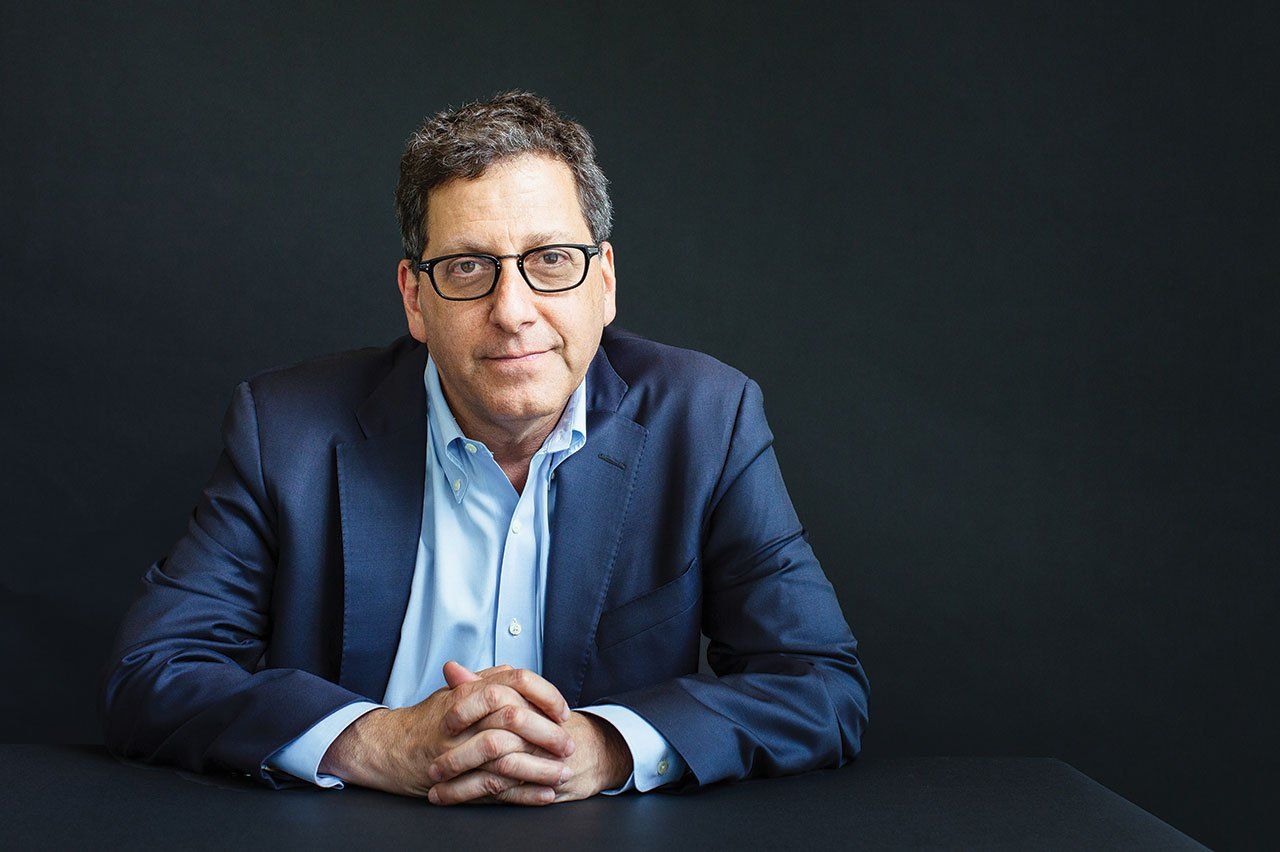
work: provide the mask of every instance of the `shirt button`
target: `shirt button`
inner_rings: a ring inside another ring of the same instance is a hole
[[[514,520],[511,526],[511,530],[514,534],[518,534],[522,528],[521,522],[518,520]]]
[[[670,767],[668,761],[664,758],[659,761],[656,768],[658,775],[664,775]]]
[[[476,453],[477,449],[475,445],[471,443],[467,443],[465,446],[467,451],[470,453]]]
[[[522,628],[518,621],[513,617],[508,627],[508,632],[513,636],[518,636],[521,632]]]
[[[452,482],[452,487],[454,491],[459,491],[461,484],[461,479],[457,479]]]

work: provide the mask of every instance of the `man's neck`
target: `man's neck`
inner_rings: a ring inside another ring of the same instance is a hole
[[[501,423],[497,424],[476,420],[458,408],[442,385],[441,389],[463,435],[470,439],[481,442],[493,453],[495,460],[507,475],[517,492],[522,492],[533,456],[541,447],[560,419],[568,402],[557,412],[535,421],[513,421],[509,424]]]

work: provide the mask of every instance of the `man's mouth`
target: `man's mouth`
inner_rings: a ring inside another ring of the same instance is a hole
[[[550,350],[537,350],[511,355],[491,356],[490,360],[498,361],[504,363],[509,363],[516,364],[534,361],[539,356]]]

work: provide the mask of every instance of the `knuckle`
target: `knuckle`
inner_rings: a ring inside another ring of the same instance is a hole
[[[482,786],[486,793],[496,796],[500,795],[507,789],[507,785],[501,776],[493,774],[486,774],[482,780]]]
[[[501,743],[495,732],[491,733],[486,732],[484,738],[480,744],[480,749],[482,756],[491,760],[499,758],[504,753],[501,747]]]
[[[492,764],[493,770],[498,773],[504,775],[513,775],[519,771],[519,762],[515,755],[510,753],[497,758]]]
[[[495,709],[503,704],[504,694],[501,688],[496,685],[491,684],[485,686],[482,694],[483,698],[489,707]]]
[[[533,674],[529,669],[521,668],[514,670],[512,677],[514,685],[520,687],[526,687],[532,684]]]
[[[519,725],[524,719],[524,713],[523,709],[515,705],[505,705],[501,711],[501,722],[504,727],[513,727]]]

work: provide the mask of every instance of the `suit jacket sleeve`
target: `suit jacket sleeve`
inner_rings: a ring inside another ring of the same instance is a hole
[[[108,749],[118,756],[179,766],[198,772],[227,768],[259,779],[276,788],[301,785],[305,782],[263,770],[264,759],[337,709],[366,698],[313,673],[299,669],[257,668],[269,634],[269,604],[277,556],[276,515],[266,488],[260,454],[255,406],[248,381],[238,384],[222,425],[224,448],[183,534],[167,556],[154,563],[143,576],[141,593],[126,614],[99,683],[98,709]]]
[[[832,587],[817,560],[784,485],[764,413],[762,391],[749,377],[742,389],[725,464],[711,498],[703,549],[703,631],[710,640],[706,658],[715,675],[694,673],[636,690],[600,697],[599,702],[627,706],[651,723],[686,760],[690,771],[661,791],[678,792],[722,780],[781,775],[844,765],[857,756],[868,717],[869,684],[856,652],[857,646]]]

